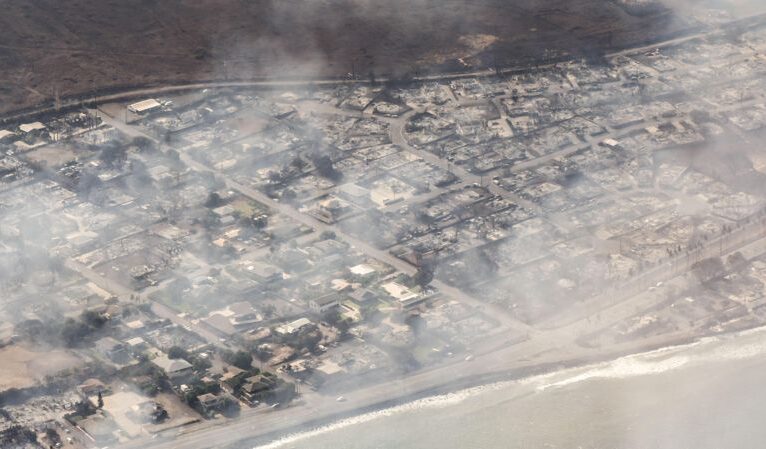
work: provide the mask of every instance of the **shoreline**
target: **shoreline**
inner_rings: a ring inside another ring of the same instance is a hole
[[[238,419],[216,422],[179,429],[176,436],[182,441],[186,438],[205,438],[206,431],[219,434],[223,446],[266,443],[298,433],[305,433],[317,428],[370,413],[379,412],[436,396],[459,393],[466,390],[560,373],[570,369],[580,369],[657,351],[676,348],[680,350],[708,339],[719,341],[726,336],[741,335],[746,332],[766,328],[760,325],[744,326],[709,335],[689,332],[685,335],[675,332],[594,348],[577,345],[575,335],[565,331],[568,325],[555,326],[550,333],[564,339],[543,338],[533,342],[524,341],[500,347],[477,357],[473,362],[453,360],[381,382],[359,386],[345,394],[352,396],[352,401],[346,403],[336,402],[332,393],[320,390],[320,394],[307,396],[307,400],[273,411],[261,408],[249,410]],[[305,85],[370,84],[366,81],[337,79],[322,81],[232,81],[185,85],[146,87],[137,90],[115,93],[102,98],[124,99],[162,92],[182,92],[207,87],[214,89],[230,89],[250,88],[279,89]],[[439,79],[492,76],[492,71],[486,71],[435,76]],[[162,447],[187,447],[183,442],[172,445],[173,436],[166,434],[158,441]],[[127,442],[122,447],[155,446],[143,438]],[[697,35],[677,39],[668,45],[677,45],[681,42],[698,39]],[[64,109],[78,107],[77,101],[84,102],[91,101],[74,98]],[[209,447],[209,441],[200,440],[188,447]],[[544,66],[516,69],[535,73]],[[423,77],[411,81],[422,82],[437,78]],[[253,433],[235,442],[236,437]],[[635,48],[624,53],[642,51]],[[316,417],[309,414],[316,410]]]
[[[766,331],[766,325],[734,330],[714,335],[690,336],[685,337],[681,336],[665,339],[661,342],[636,344],[631,349],[610,351],[599,355],[579,357],[562,361],[551,361],[524,367],[514,368],[463,377],[455,381],[423,389],[411,394],[381,401],[298,423],[276,429],[270,430],[263,434],[226,444],[225,448],[259,448],[277,443],[281,440],[316,431],[342,422],[374,413],[380,413],[420,401],[459,393],[466,390],[491,387],[496,384],[517,382],[541,376],[552,375],[574,369],[583,369],[633,356],[649,355],[656,352],[683,348],[701,343],[708,339],[718,339],[722,337],[734,337],[757,331]],[[299,404],[282,410],[294,408],[305,408],[307,404]],[[194,430],[188,434],[193,435]]]
[[[240,448],[278,447],[278,441],[318,431],[326,432],[328,426],[339,425],[343,427],[354,424],[340,421],[360,419],[364,422],[376,418],[367,416],[372,413],[385,415],[386,410],[400,407],[440,395],[459,394],[464,390],[564,373],[568,370],[591,368],[599,369],[598,364],[612,363],[625,358],[686,349],[707,342],[720,342],[724,340],[766,331],[766,324],[751,323],[729,325],[727,329],[719,333],[679,331],[643,338],[604,347],[571,347],[576,330],[569,325],[549,331],[548,338],[526,340],[513,344],[506,344],[476,356],[472,361],[457,361],[424,369],[406,376],[335,393],[347,395],[347,402],[336,402],[334,394],[320,391],[321,396],[312,397],[279,410],[253,409],[236,419],[187,428],[173,435],[165,434],[150,446],[159,449],[174,449],[180,447],[191,449],[228,448]],[[145,439],[126,442],[122,447],[128,449],[142,449],[151,443]]]

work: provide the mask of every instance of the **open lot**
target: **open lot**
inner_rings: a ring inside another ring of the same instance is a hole
[[[26,388],[34,385],[45,376],[54,374],[62,370],[78,366],[82,363],[80,358],[68,351],[59,350],[47,351],[37,351],[18,345],[10,345],[0,349],[0,357],[3,361],[0,365],[0,390],[4,391],[11,388]]]

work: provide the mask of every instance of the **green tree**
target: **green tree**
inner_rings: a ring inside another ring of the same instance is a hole
[[[205,207],[213,209],[221,206],[225,203],[217,192],[211,192],[208,196],[204,204]]]
[[[182,348],[178,346],[172,346],[168,351],[168,358],[173,359],[187,359],[189,355],[187,351]]]
[[[91,328],[84,323],[80,321],[68,318],[65,322],[61,330],[61,337],[66,346],[72,347],[82,341],[91,332]]]
[[[429,264],[422,264],[418,269],[413,279],[416,284],[422,287],[425,287],[431,283],[434,277],[434,272],[435,270],[433,266]]]
[[[245,370],[250,370],[252,367],[252,363],[253,359],[251,354],[244,351],[240,350],[236,352],[228,351],[222,354],[222,358],[228,363],[238,368]]]
[[[193,358],[191,362],[195,371],[200,372],[204,371],[212,367],[212,363],[206,358],[200,357],[198,356]]]
[[[81,318],[84,323],[92,328],[97,329],[102,328],[107,321],[107,318],[97,312],[93,311],[86,311],[81,314]]]

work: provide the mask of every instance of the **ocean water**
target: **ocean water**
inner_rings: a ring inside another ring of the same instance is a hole
[[[263,449],[334,449],[345,448],[378,449],[419,448],[427,449],[590,448],[696,448],[766,448],[766,330],[760,329],[734,335],[706,339],[694,344],[670,348],[622,358],[610,362],[509,382],[503,382],[424,399],[377,412],[370,413],[286,437],[259,447]]]

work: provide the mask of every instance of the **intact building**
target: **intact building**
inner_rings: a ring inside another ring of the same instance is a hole
[[[133,113],[138,114],[144,114],[158,109],[162,106],[157,100],[153,99],[149,99],[141,101],[132,104],[128,106],[128,110]]]

